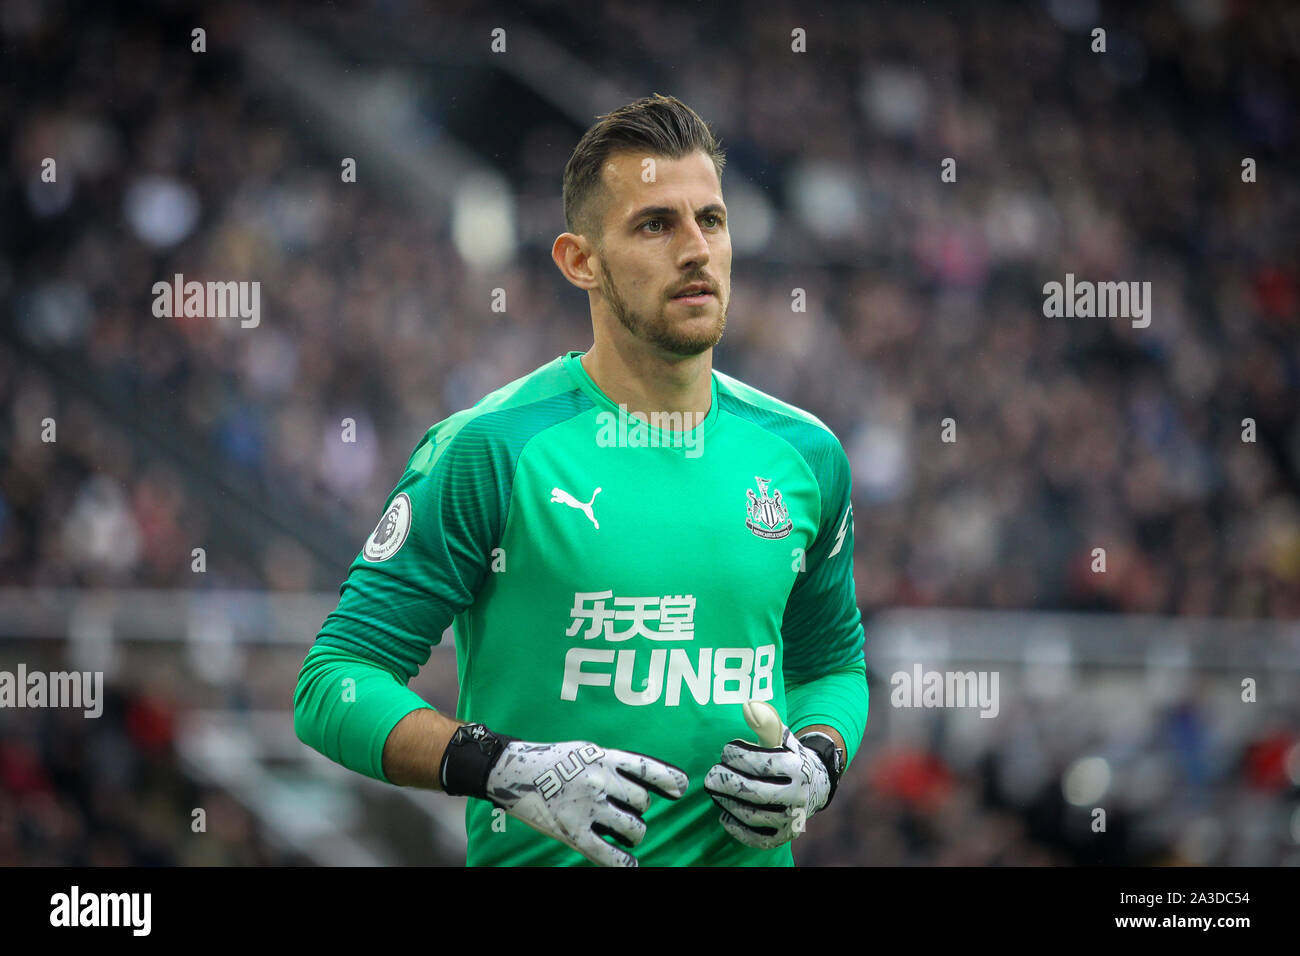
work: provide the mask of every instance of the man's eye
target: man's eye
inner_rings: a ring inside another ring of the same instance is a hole
[[[704,218],[714,221],[716,225],[721,226],[722,224],[722,220],[720,216],[716,214],[710,214]]]
[[[650,225],[654,224],[658,224],[662,225],[662,220],[658,219],[653,219],[643,223],[642,227],[643,229]],[[655,230],[656,232],[662,230]]]

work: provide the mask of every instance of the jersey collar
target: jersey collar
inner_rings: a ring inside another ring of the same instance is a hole
[[[560,357],[561,362],[577,386],[588,395],[601,408],[617,414],[620,408],[599,388],[583,366],[581,359],[586,353],[582,351],[570,351]],[[716,372],[711,370],[710,376],[711,392],[710,409],[704,420],[696,429],[688,430],[687,434],[697,433],[704,434],[711,430],[719,418],[718,382]],[[662,431],[653,426],[647,425],[652,433]]]

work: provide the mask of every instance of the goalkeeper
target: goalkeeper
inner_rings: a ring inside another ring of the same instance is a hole
[[[556,239],[551,255],[566,279],[589,295],[595,343],[584,353],[570,351],[430,428],[415,448],[304,662],[294,700],[298,738],[352,770],[389,782],[465,795],[469,865],[793,865],[791,843],[829,803],[864,734],[868,702],[861,617],[855,601],[850,466],[839,440],[816,418],[712,369],[712,351],[725,329],[732,255],[721,182],[724,155],[708,126],[680,100],[655,95],[605,115],[583,135],[564,171],[565,233]],[[455,719],[433,708],[406,686],[450,625],[455,636],[460,694]]]

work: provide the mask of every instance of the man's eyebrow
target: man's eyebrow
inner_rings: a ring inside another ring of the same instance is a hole
[[[629,217],[629,221],[640,219],[647,216],[675,216],[677,212],[676,208],[664,206],[648,206],[638,210]],[[696,210],[696,216],[711,213],[726,216],[726,209],[720,203],[712,203]]]

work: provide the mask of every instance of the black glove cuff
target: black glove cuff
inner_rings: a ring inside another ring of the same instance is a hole
[[[445,792],[451,795],[461,795],[486,799],[486,784],[489,773],[507,744],[517,739],[494,732],[481,723],[461,725],[453,735],[446,748],[441,762],[439,775]]]
[[[822,809],[828,808],[836,792],[839,779],[843,772],[843,764],[840,750],[828,735],[819,731],[813,731],[798,739],[801,744],[817,753],[827,770],[830,784],[827,800]]]

